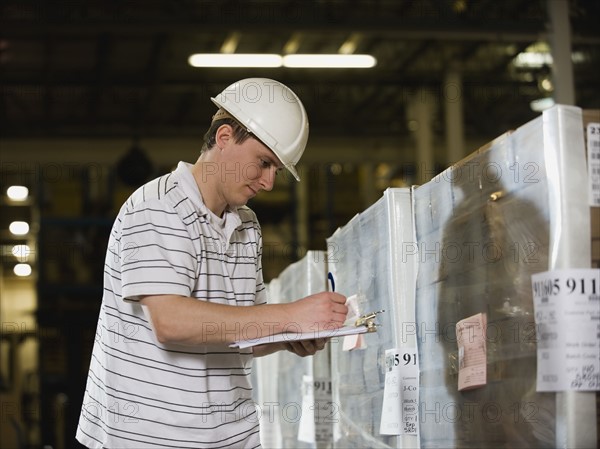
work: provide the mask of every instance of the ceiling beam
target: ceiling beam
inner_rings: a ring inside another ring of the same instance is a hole
[[[355,74],[344,74],[344,78],[331,74],[306,74],[297,72],[293,74],[281,72],[277,79],[293,88],[305,89],[324,89],[346,87],[352,87],[361,88],[375,86],[413,87],[426,86],[437,87],[444,81],[432,73],[430,76],[400,76],[396,73],[385,72],[381,73],[370,73],[365,77],[363,72]],[[59,72],[55,71],[55,75],[46,82],[39,74],[32,76],[21,74],[13,76],[5,74],[2,79],[2,90],[6,92],[33,91],[44,85],[56,88],[62,88],[66,90],[84,88],[94,84],[96,78],[89,72],[79,72],[69,71]],[[226,87],[227,82],[214,82],[200,80],[196,77],[182,77],[178,79],[164,79],[160,81],[161,89],[168,92],[192,91],[212,95]],[[465,83],[475,87],[487,86],[491,87],[529,85],[529,82],[513,80],[506,78],[498,77],[491,79],[485,74],[465,77]],[[107,87],[114,90],[125,89],[132,91],[145,90],[148,84],[136,76],[120,76],[118,77],[108,77],[106,81]],[[600,84],[600,80],[590,83],[594,85]],[[314,90],[310,93],[318,93]]]

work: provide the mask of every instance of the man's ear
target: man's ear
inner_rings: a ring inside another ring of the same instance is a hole
[[[217,146],[222,149],[231,141],[233,141],[233,128],[229,124],[224,124],[219,127],[216,132],[215,137],[215,142]]]

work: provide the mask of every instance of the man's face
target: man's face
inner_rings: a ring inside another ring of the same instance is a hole
[[[230,140],[224,148],[221,168],[221,179],[222,193],[226,203],[233,207],[244,205],[262,190],[268,191],[272,190],[277,172],[281,170],[283,166],[275,154],[267,147],[255,138],[251,137],[240,144]]]

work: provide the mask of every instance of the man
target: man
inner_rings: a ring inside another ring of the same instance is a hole
[[[219,108],[206,135],[200,157],[194,165],[180,162],[176,170],[139,188],[123,205],[112,229],[105,264],[104,292],[77,438],[83,444],[91,448],[150,447],[195,448],[259,447],[258,416],[251,398],[250,374],[252,358],[285,348],[305,357],[324,347],[324,340],[265,345],[243,350],[229,348],[229,344],[237,340],[270,335],[289,329],[308,331],[341,326],[346,317],[345,297],[327,291],[286,304],[267,305],[261,265],[262,238],[256,215],[244,204],[260,192],[272,190],[275,174],[285,167],[298,179],[295,166],[305,149],[309,125],[302,102],[287,86],[273,80],[253,78],[234,83],[212,100]]]

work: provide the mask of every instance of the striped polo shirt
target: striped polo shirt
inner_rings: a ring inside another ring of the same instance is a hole
[[[105,262],[104,291],[82,409],[76,437],[83,444],[92,448],[152,447],[193,448],[260,447],[258,417],[251,395],[251,379],[252,349],[240,350],[218,345],[183,346],[159,343],[155,336],[149,315],[139,301],[139,296],[166,294],[180,295],[216,303],[238,306],[250,306],[267,302],[261,267],[262,238],[259,224],[254,213],[246,206],[226,211],[221,223],[204,204],[189,164],[180,162],[176,170],[142,186],[123,205],[112,228]],[[209,333],[226,324],[199,322],[198,327]]]

